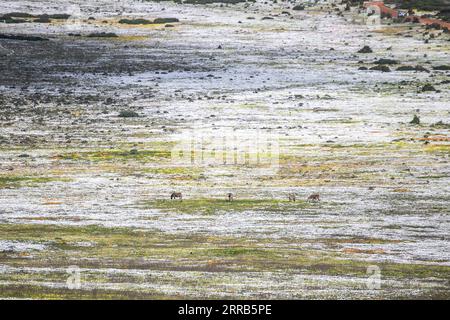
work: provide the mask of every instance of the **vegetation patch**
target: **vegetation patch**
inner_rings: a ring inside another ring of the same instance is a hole
[[[171,152],[166,150],[142,150],[132,149],[127,151],[123,150],[116,150],[111,150],[92,151],[80,152],[73,152],[60,154],[55,157],[56,159],[67,160],[84,160],[96,162],[102,161],[127,160],[133,160],[145,162],[163,158],[167,159],[171,157]]]
[[[25,41],[48,41],[49,39],[37,36],[20,35],[16,35],[0,34],[0,39],[14,40]]]
[[[91,33],[87,35],[87,37],[94,38],[117,38],[118,36],[117,34],[110,32],[100,32],[98,33]]]
[[[141,19],[122,19],[118,21],[121,24],[137,25],[141,25],[152,24],[153,22],[149,20],[140,18]]]
[[[159,24],[171,23],[175,23],[180,21],[176,18],[172,18],[168,17],[170,18],[157,18],[153,20],[153,21],[141,18],[135,19],[122,19],[118,21],[120,24],[137,25]]]
[[[157,209],[165,211],[192,214],[200,213],[203,214],[216,214],[222,212],[235,212],[256,211],[260,211],[278,213],[296,212],[309,206],[307,202],[303,201],[290,202],[281,200],[263,199],[236,199],[233,201],[228,201],[225,199],[212,199],[202,198],[202,199],[164,200],[145,201],[140,204],[147,208]]]
[[[53,182],[56,181],[62,181],[66,182],[71,180],[67,178],[51,177],[46,177],[38,176],[40,177],[30,176],[20,176],[4,175],[0,175],[0,188],[16,188],[24,186],[35,186],[36,184]]]
[[[120,111],[118,116],[122,118],[130,118],[139,117],[139,114],[133,111],[129,110],[123,110],[121,111]]]

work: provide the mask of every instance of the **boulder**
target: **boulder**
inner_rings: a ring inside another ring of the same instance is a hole
[[[433,85],[429,84],[425,84],[422,88],[421,91],[424,92],[437,91],[435,87]]]
[[[376,66],[375,66],[369,69],[369,70],[376,71],[389,72],[391,71],[389,67],[385,65],[378,65]]]
[[[359,53],[372,53],[373,51],[370,47],[366,45],[367,46],[365,46],[361,49],[357,52]]]

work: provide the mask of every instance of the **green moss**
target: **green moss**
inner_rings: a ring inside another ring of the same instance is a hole
[[[158,168],[147,168],[143,170],[143,172],[160,175],[187,175],[196,176],[202,172],[202,170],[198,168],[188,167],[160,167]]]
[[[330,250],[319,250],[307,249],[306,243],[323,244],[334,246],[348,242],[353,243],[386,243],[383,239],[352,238],[348,239],[259,239],[195,234],[170,234],[153,231],[141,231],[129,228],[108,228],[96,226],[64,226],[46,225],[0,224],[0,240],[8,240],[42,242],[48,244],[44,250],[33,252],[29,257],[4,252],[0,253],[0,264],[24,268],[22,273],[0,274],[0,297],[40,298],[44,299],[75,298],[173,298],[173,296],[153,289],[142,291],[131,288],[114,291],[97,289],[71,290],[61,287],[50,288],[43,285],[27,285],[32,282],[46,282],[63,284],[68,277],[61,269],[75,264],[82,269],[83,280],[93,284],[118,283],[142,284],[143,279],[133,270],[162,270],[167,271],[166,275],[160,275],[158,280],[152,277],[152,283],[162,283],[166,285],[181,285],[187,289],[197,288],[199,284],[212,286],[225,267],[228,272],[254,271],[283,273],[287,275],[301,271],[305,275],[309,274],[367,278],[367,267],[375,262],[362,260],[361,255],[347,254]],[[377,262],[383,277],[406,281],[425,280],[432,277],[441,281],[448,281],[450,277],[450,267],[446,266],[398,263]],[[212,276],[194,281],[187,279],[180,283],[180,278],[175,279],[171,278],[171,271],[206,271]],[[122,270],[125,274],[103,273],[104,268],[117,268]],[[73,243],[86,240],[94,245],[88,247],[78,247]],[[28,272],[27,268],[45,268],[45,272]]]
[[[35,285],[22,284],[18,285],[8,285],[0,284],[0,296],[3,298],[30,299],[61,300],[61,299],[78,300],[89,300],[96,299],[107,300],[130,299],[179,299],[187,296],[180,296],[175,294],[171,295],[163,294],[159,293],[154,290],[149,292],[138,292],[123,290],[115,290],[95,289],[87,290],[79,289],[57,288],[47,287]]]
[[[180,19],[174,18],[157,18],[152,22],[156,24],[175,23],[180,21],[178,20]]]
[[[308,206],[308,203],[304,201],[288,202],[288,201],[264,199],[236,199],[230,202],[225,199],[212,199],[203,198],[199,199],[169,200],[171,199],[163,200],[144,201],[140,204],[147,208],[159,209],[164,211],[168,211],[193,214],[195,213],[210,214],[215,214],[221,212],[234,212],[257,211],[261,211],[277,213],[292,212],[297,211]]]
[[[420,118],[416,115],[415,114],[413,118],[410,122],[410,124],[414,124],[419,125],[420,123]]]
[[[221,248],[209,250],[207,251],[208,255],[218,257],[249,256],[253,255],[260,256],[274,255],[274,250],[269,249],[265,250],[266,249],[244,248],[236,247],[232,247],[230,248]]]
[[[167,150],[137,150],[133,149],[128,151],[122,150],[113,150],[91,151],[77,152],[63,153],[58,155],[57,158],[64,160],[81,160],[97,162],[104,161],[119,161],[134,160],[143,162],[152,161],[163,158],[163,159],[167,159],[171,157],[171,152]]]
[[[0,188],[15,188],[23,186],[35,186],[36,184],[53,182],[56,181],[64,181],[62,182],[72,181],[68,178],[53,177],[33,176],[27,176],[7,175],[2,175],[0,178]]]
[[[149,20],[143,19],[121,19],[120,18],[119,23],[122,24],[139,25],[152,24],[153,22]],[[137,117],[137,114],[136,115]]]
[[[434,145],[428,145],[425,147],[425,151],[431,153],[441,153],[450,154],[450,145],[444,144],[436,144]]]

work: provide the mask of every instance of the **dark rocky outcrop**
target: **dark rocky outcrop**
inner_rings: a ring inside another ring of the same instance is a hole
[[[375,64],[382,65],[389,65],[398,64],[398,61],[392,59],[388,59],[382,58],[374,62]]]
[[[429,70],[422,66],[418,65],[414,66],[401,66],[396,69],[396,71],[409,71],[426,72],[430,72]]]
[[[300,11],[305,10],[305,7],[302,5],[297,5],[293,7],[292,10]]]
[[[450,65],[439,65],[441,66],[437,66],[433,67],[433,70],[440,71],[450,71]]]
[[[437,91],[435,87],[433,85],[429,84],[425,84],[422,88],[421,91],[424,92]]]
[[[19,12],[11,12],[0,16],[0,22],[7,23],[24,23],[28,22],[43,23],[49,23],[52,19],[59,20],[67,20],[71,16],[68,14],[46,14],[36,15],[27,13]]]
[[[25,41],[48,41],[49,39],[41,37],[36,36],[20,35],[14,35],[0,34],[0,39],[16,40]]]
[[[157,24],[161,24],[174,23],[179,22],[179,19],[175,18],[157,18],[153,20],[153,21],[141,18],[137,18],[139,19],[123,19],[119,20],[120,25],[121,24],[140,25]]]
[[[416,124],[416,125],[420,124],[420,118],[416,115],[415,114],[413,118],[410,122],[410,124]]]
[[[121,110],[118,116],[122,118],[128,118],[139,117],[139,114],[133,111],[127,110],[123,110],[122,112]]]
[[[372,53],[373,51],[370,47],[366,45],[367,46],[365,46],[361,49],[357,52],[359,53]]]
[[[122,19],[118,21],[118,23],[123,24],[137,25],[141,25],[152,24],[153,22],[149,20],[145,19],[144,19],[138,18],[140,19]]]
[[[376,66],[375,66],[369,69],[369,70],[376,71],[389,72],[391,71],[389,67],[385,65],[378,65]]]
[[[50,23],[51,21],[51,20],[48,15],[42,15],[40,16],[32,22],[39,23]]]
[[[178,20],[180,19],[174,18],[157,18],[152,22],[156,24],[175,23],[180,21]]]
[[[92,37],[92,38],[96,37],[107,38],[114,38],[118,37],[118,35],[114,33],[110,32],[102,32],[98,33],[92,33],[86,36],[88,37]]]

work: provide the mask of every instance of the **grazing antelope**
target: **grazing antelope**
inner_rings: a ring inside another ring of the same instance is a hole
[[[289,202],[292,202],[290,201],[295,202],[296,200],[296,195],[293,193],[292,193],[288,195]]]
[[[182,193],[180,192],[173,192],[170,197],[172,199],[180,198],[178,199],[182,200]]]
[[[227,196],[228,199],[226,200],[230,202],[234,200],[234,197],[232,193],[228,193]]]
[[[308,198],[308,202],[309,200],[314,201],[320,201],[320,195],[317,193],[313,193],[315,194],[311,194]]]

